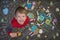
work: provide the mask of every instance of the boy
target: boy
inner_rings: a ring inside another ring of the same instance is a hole
[[[30,20],[26,13],[26,12],[25,8],[21,7],[18,7],[15,12],[15,14],[11,22],[11,26],[10,24],[6,29],[8,33],[9,36],[13,38],[16,37],[17,37],[17,32],[12,32],[13,28],[17,28],[16,29],[20,28],[20,29],[25,27],[26,25],[27,27],[27,23],[28,24]]]

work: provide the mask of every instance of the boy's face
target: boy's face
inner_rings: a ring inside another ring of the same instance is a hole
[[[25,22],[26,18],[26,14],[17,12],[15,17],[19,24],[23,24]]]

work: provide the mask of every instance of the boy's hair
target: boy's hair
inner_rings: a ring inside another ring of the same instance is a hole
[[[16,8],[18,9],[15,10],[15,16],[17,13],[18,12],[26,14],[26,9],[23,7],[20,6]]]

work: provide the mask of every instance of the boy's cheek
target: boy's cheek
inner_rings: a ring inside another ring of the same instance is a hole
[[[25,17],[24,22],[26,19]]]
[[[27,19],[25,18],[20,19],[24,21]]]

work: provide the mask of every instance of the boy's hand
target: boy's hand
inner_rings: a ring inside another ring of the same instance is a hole
[[[30,21],[34,21],[33,17],[31,20],[30,18]]]
[[[17,33],[10,33],[10,35],[12,38],[17,37]]]

